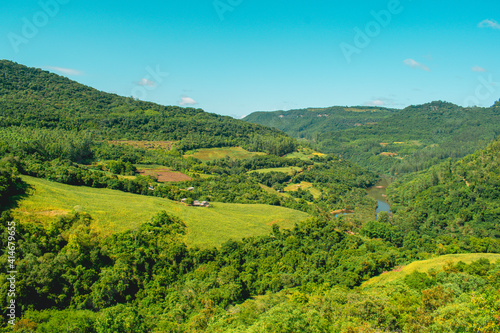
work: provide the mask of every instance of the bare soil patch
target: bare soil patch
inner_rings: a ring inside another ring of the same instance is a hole
[[[187,181],[191,180],[191,177],[180,172],[174,171],[172,171],[168,169],[153,169],[151,170],[139,170],[139,174],[146,176],[152,176],[157,178],[159,183],[160,182],[176,182]]]

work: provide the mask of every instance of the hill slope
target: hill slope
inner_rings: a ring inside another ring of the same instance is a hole
[[[487,147],[454,163],[450,161],[433,167],[427,171],[405,177],[392,184],[388,190],[388,197],[392,203],[392,208],[395,213],[393,223],[405,233],[408,238],[408,245],[413,242],[409,239],[417,237],[415,245],[435,239],[444,253],[452,253],[459,247],[467,246],[475,252],[496,252],[500,250],[500,140],[496,140]],[[490,240],[480,238],[490,237]]]
[[[253,205],[218,203],[213,203],[211,208],[190,207],[180,203],[165,199],[120,192],[115,190],[90,188],[65,185],[35,178],[23,176],[24,180],[32,187],[31,195],[20,201],[14,212],[14,216],[24,223],[28,221],[39,222],[46,224],[60,216],[75,210],[88,213],[94,218],[92,227],[102,235],[108,235],[112,233],[118,233],[137,228],[161,210],[181,218],[187,225],[186,245],[203,247],[218,246],[230,239],[239,239],[246,237],[269,234],[272,225],[276,224],[284,228],[291,228],[297,223],[307,218],[309,214],[286,208],[264,205]]]
[[[256,113],[249,116],[244,120],[261,123],[271,117],[275,120],[269,123],[295,137],[314,140],[322,151],[337,154],[371,170],[386,174],[397,174],[424,170],[450,157],[458,159],[479,149],[485,148],[487,144],[500,135],[500,102],[489,108],[465,108],[449,103],[439,101],[421,105],[408,107],[398,112],[384,109],[376,109],[369,113],[357,113],[353,115],[339,111],[335,117],[316,117],[314,121],[297,120],[296,111],[270,113],[264,117],[263,113]],[[287,119],[293,119],[297,125],[290,125]],[[352,122],[357,116],[358,126],[354,126]],[[281,114],[285,116],[281,119],[277,117]],[[336,110],[344,108],[331,108]]]
[[[77,131],[90,130],[103,139],[154,140],[170,140],[179,141],[176,146],[181,149],[203,148],[241,145],[247,148],[281,155],[293,151],[295,146],[294,141],[278,130],[251,124],[225,116],[207,113],[200,109],[165,106],[102,92],[40,69],[30,68],[5,60],[0,60],[0,127],[19,126]]]
[[[242,119],[251,123],[265,125],[279,129],[296,138],[303,138],[309,140],[317,140],[321,134],[326,132],[342,130],[380,121],[398,111],[391,109],[371,107],[354,107],[350,108],[337,106],[338,107],[320,108],[313,108],[284,111],[266,112],[255,112]]]
[[[404,279],[408,275],[416,271],[427,273],[431,270],[435,270],[437,271],[442,270],[445,265],[449,265],[451,263],[455,264],[461,261],[466,264],[468,264],[481,259],[486,259],[493,263],[500,260],[500,254],[474,253],[469,253],[465,254],[453,254],[441,256],[432,259],[416,261],[403,267],[394,270],[389,272],[385,272],[382,274],[374,277],[362,284],[362,287],[379,287],[390,282]]]

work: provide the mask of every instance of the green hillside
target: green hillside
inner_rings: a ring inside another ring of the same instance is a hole
[[[500,331],[499,325],[500,297],[498,290],[500,286],[500,255],[469,254],[465,255],[445,256],[425,261],[412,263],[396,273],[386,273],[371,279],[360,287],[352,290],[336,286],[320,288],[312,293],[299,288],[260,296],[246,301],[221,314],[208,324],[207,332],[261,332],[264,326],[266,331],[279,332],[293,331],[308,332],[490,332],[495,333]]]
[[[71,186],[52,182],[31,177],[24,176],[23,180],[31,186],[30,195],[19,202],[17,207],[14,211],[14,215],[21,223],[34,222],[40,222],[46,225],[54,221],[59,217],[74,211],[89,213],[93,219],[91,227],[103,236],[115,233],[119,233],[138,228],[141,224],[150,220],[152,216],[163,210],[182,219],[187,224],[186,243],[190,246],[198,246],[202,247],[219,246],[228,240],[267,234],[271,231],[271,227],[274,223],[283,228],[291,228],[297,223],[307,218],[309,214],[277,206],[212,203],[210,208],[189,207],[179,202],[153,197],[149,197],[107,189],[100,189]]]
[[[339,107],[319,108],[313,108],[284,111],[264,112],[255,112],[242,119],[250,123],[265,125],[279,129],[296,138],[302,138],[315,141],[319,138],[326,132],[342,130],[364,125],[376,123],[398,111],[399,110],[374,107]]]
[[[493,263],[500,260],[500,254],[474,253],[468,253],[466,254],[450,254],[427,260],[416,261],[404,266],[395,268],[393,271],[383,273],[383,274],[374,277],[362,284],[362,287],[379,287],[391,282],[403,281],[406,277],[414,272],[428,273],[432,271],[441,271],[445,266],[461,262],[468,264],[481,259],[486,259]]]
[[[338,110],[329,117],[318,117],[321,113],[302,110],[303,111],[274,112],[266,114],[260,112],[249,115],[245,120],[256,123],[269,124],[284,131],[297,138],[305,138],[312,141],[321,151],[337,154],[357,164],[383,174],[400,174],[424,170],[449,158],[457,159],[472,153],[478,149],[485,148],[487,144],[500,135],[500,102],[489,108],[465,108],[449,103],[439,101],[421,105],[410,106],[400,111],[374,108],[371,112],[346,112],[344,108],[332,108],[327,110]],[[357,126],[352,125],[357,122]]]
[[[281,132],[264,126],[250,124],[230,117],[207,113],[200,109],[165,106],[102,92],[40,69],[31,68],[4,60],[0,60],[0,127],[20,126],[25,127],[57,129],[67,131],[91,131],[96,137],[109,140],[172,140],[177,142],[175,147],[185,150],[197,148],[242,146],[248,149],[268,152],[281,155],[294,151],[295,142]]]
[[[478,252],[488,251],[493,252],[500,237],[500,140],[496,140],[486,148],[453,163],[449,161],[433,167],[427,171],[405,177],[398,180],[389,187],[388,194],[395,214],[393,220],[394,225],[404,231],[409,239],[411,234],[426,235],[419,242],[424,243],[438,236],[441,250],[450,253],[463,244],[467,243]],[[491,241],[478,240],[485,237],[490,237]]]

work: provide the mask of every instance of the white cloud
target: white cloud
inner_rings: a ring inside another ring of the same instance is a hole
[[[412,68],[422,69],[422,70],[426,71],[430,71],[430,69],[425,65],[418,62],[413,59],[409,58],[411,59],[408,59],[404,60],[404,64]]]
[[[385,102],[381,100],[374,100],[367,103],[370,106],[382,106],[386,105],[386,102]]]
[[[371,100],[367,102],[363,104],[367,106],[382,107],[387,107],[402,106],[403,104],[396,100],[397,96],[392,96],[390,97],[375,97]]]
[[[474,66],[473,68],[472,66],[472,71],[477,72],[485,72],[487,71],[483,68],[479,66]]]
[[[58,72],[65,75],[69,75],[76,76],[83,75],[84,73],[78,70],[66,68],[50,66],[47,66],[43,68],[46,69]]]
[[[138,82],[136,83],[141,86],[146,86],[153,87],[157,84],[156,83],[152,81],[145,78],[143,78]]]
[[[195,100],[189,97],[181,97],[181,102],[180,100],[179,105],[194,105],[198,104]]]
[[[497,21],[488,19],[487,19],[485,20],[484,20],[478,24],[478,27],[483,28],[490,28],[498,30],[500,30],[500,25]]]

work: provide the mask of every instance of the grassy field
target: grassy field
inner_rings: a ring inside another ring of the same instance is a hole
[[[276,206],[215,203],[209,208],[190,207],[180,203],[165,199],[138,195],[107,189],[99,189],[66,185],[35,178],[23,176],[23,180],[32,186],[31,195],[20,201],[14,212],[15,217],[22,221],[32,221],[46,224],[62,215],[75,210],[89,213],[94,218],[93,227],[97,232],[106,235],[132,229],[149,220],[153,215],[162,210],[179,217],[186,223],[188,230],[185,241],[190,246],[198,246],[202,247],[217,246],[230,239],[238,239],[251,236],[268,234],[275,223],[284,228],[292,228],[294,224],[307,218],[308,214],[294,210]]]
[[[127,145],[131,146],[135,148],[152,149],[162,149],[170,151],[175,143],[175,141],[142,141],[122,140],[117,140],[113,141],[107,141],[108,143],[116,145]]]
[[[310,160],[314,157],[317,156],[321,157],[326,155],[325,154],[317,152],[311,149],[307,148],[302,148],[297,151],[286,155],[287,158],[298,158],[304,160]]]
[[[312,194],[315,199],[320,197],[323,193],[318,189],[313,187],[313,184],[309,182],[304,182],[304,181],[299,184],[291,184],[284,188],[285,192],[289,192],[298,191],[299,188],[303,190],[307,190],[308,191]]]
[[[361,286],[366,287],[373,287],[401,279],[415,271],[423,272],[427,272],[432,269],[438,270],[442,268],[446,263],[451,262],[456,263],[461,261],[467,264],[482,258],[486,258],[491,262],[495,262],[500,259],[500,254],[474,254],[456,254],[446,255],[427,260],[419,261],[414,262],[408,265],[394,270],[390,272],[386,272],[367,281]]]
[[[301,169],[303,168],[292,166],[288,167],[270,168],[264,169],[254,170],[247,172],[250,173],[254,173],[252,172],[260,173],[279,172],[286,173],[291,175],[295,170],[295,172],[299,172],[303,170]]]
[[[184,157],[192,157],[197,158],[204,161],[209,161],[223,158],[227,156],[232,159],[241,159],[250,158],[257,155],[265,155],[265,153],[251,152],[247,151],[240,147],[232,147],[230,148],[217,148],[201,149],[193,151],[187,153]]]

